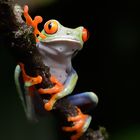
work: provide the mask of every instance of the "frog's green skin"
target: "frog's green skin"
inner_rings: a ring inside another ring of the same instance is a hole
[[[61,98],[70,94],[71,94],[77,82],[78,76],[75,70],[73,69],[72,65],[71,60],[75,54],[76,53],[83,48],[82,32],[83,28],[84,27],[80,27],[73,29],[62,26],[59,22],[55,20],[58,24],[58,31],[53,34],[47,34],[44,29],[41,33],[45,35],[46,36],[45,40],[40,37],[39,36],[39,41],[37,44],[39,50],[43,57],[44,64],[50,67],[50,73],[56,77],[64,86],[64,89],[58,94],[57,95],[56,101]],[[86,104],[96,105],[98,103],[98,99],[96,95],[92,92],[84,92],[84,93],[73,95],[75,96],[69,96],[68,98],[70,102],[78,106],[80,106]],[[18,65],[15,71],[15,79],[17,86],[19,86],[18,81],[18,79],[20,71],[20,69]],[[85,130],[87,129],[90,123],[91,119],[91,117],[89,117],[89,118],[85,124],[84,129]],[[30,107],[27,107],[27,110],[31,110]],[[31,111],[26,111],[27,114]]]

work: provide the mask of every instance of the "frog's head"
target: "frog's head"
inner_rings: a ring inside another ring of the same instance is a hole
[[[56,20],[50,20],[45,23],[43,31],[41,33],[47,37],[43,39],[44,38],[38,37],[40,43],[47,44],[48,47],[50,43],[51,48],[52,47],[55,47],[53,48],[58,50],[57,51],[65,53],[70,53],[70,50],[72,50],[71,53],[75,51],[79,50],[83,48],[83,44],[88,38],[88,32],[85,28],[81,26],[77,28],[73,29],[65,27],[62,25]]]

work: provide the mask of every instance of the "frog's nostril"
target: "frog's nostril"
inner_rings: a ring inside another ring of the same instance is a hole
[[[66,34],[69,35],[72,33],[69,31],[67,31]]]
[[[87,29],[85,28],[83,28],[82,33],[82,39],[85,43],[87,41],[89,37],[89,33]]]

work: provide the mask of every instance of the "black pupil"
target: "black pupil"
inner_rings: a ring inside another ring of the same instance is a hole
[[[52,23],[53,24],[51,21],[48,25],[48,26],[49,31],[52,27]]]

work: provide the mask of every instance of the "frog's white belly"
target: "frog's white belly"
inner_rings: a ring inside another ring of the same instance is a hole
[[[54,68],[50,67],[50,71],[51,75],[55,76],[59,82],[64,83],[67,78],[68,74],[67,75],[66,70],[58,68]]]
[[[62,42],[51,42],[46,44],[40,43],[38,44],[39,50],[42,55],[44,64],[50,68],[50,71],[51,75],[55,76],[59,82],[64,83],[66,80],[68,76],[71,71],[71,60],[72,54],[73,54],[76,47],[75,45],[73,46],[72,44],[74,43],[63,42],[63,45]]]
[[[56,56],[58,57],[54,59],[50,57],[47,56],[49,55],[45,55],[43,61],[44,59],[44,64],[50,68],[50,74],[56,77],[59,82],[64,83],[66,80],[68,76],[67,70],[69,69],[67,65],[68,64],[72,64],[68,61],[70,60],[67,58],[59,59],[62,57],[60,56]]]

